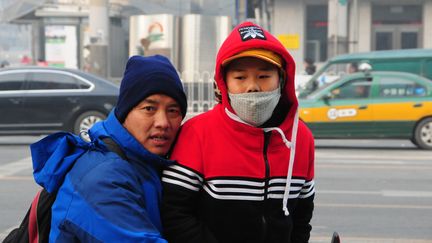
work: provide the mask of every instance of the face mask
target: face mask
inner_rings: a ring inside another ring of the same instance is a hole
[[[280,92],[280,88],[276,88],[278,89],[268,92],[256,92],[244,93],[236,94],[228,93],[230,99],[230,103],[233,109],[239,118],[251,125],[257,127],[265,123],[271,117],[273,112],[279,101],[281,95]]]

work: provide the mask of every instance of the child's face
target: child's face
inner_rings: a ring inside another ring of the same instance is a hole
[[[240,58],[233,61],[228,65],[226,75],[226,81],[228,92],[234,94],[244,93],[251,92],[265,92],[272,91],[278,88],[279,84],[279,75],[278,68],[274,65],[260,59],[251,57],[243,57],[245,58]]]

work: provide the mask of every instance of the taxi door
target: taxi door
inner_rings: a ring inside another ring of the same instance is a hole
[[[372,80],[368,77],[357,77],[357,78],[349,80],[337,86],[332,86],[319,97],[314,104],[310,104],[302,107],[300,113],[301,119],[306,122],[312,131],[314,136],[323,138],[342,137],[350,138],[351,137],[368,137],[374,132],[373,112],[370,106],[371,102],[370,93]]]
[[[430,116],[432,109],[432,101],[425,98],[427,91],[426,86],[417,80],[408,76],[396,75],[398,74],[390,75],[378,76],[376,84],[376,90],[372,93],[376,100],[375,104],[370,105],[374,112],[374,117],[376,129],[379,131],[381,137],[402,137],[411,138],[415,127],[416,122],[425,117]]]

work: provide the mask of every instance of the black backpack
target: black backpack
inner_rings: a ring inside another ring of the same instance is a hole
[[[48,193],[45,189],[41,189],[37,194],[33,200],[32,203],[19,227],[12,230],[3,241],[3,243],[42,243],[49,242],[49,235],[51,227],[51,208],[56,198],[57,193]],[[121,158],[126,160],[126,157],[118,145],[111,138],[107,137],[102,139],[110,151],[117,153]]]

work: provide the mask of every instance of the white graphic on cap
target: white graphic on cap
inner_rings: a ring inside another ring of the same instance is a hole
[[[263,31],[261,28],[254,26],[248,26],[240,28],[239,29],[239,30],[241,37],[243,41],[250,39],[266,39]]]
[[[244,39],[248,38],[249,37],[256,38],[258,36],[264,38],[264,36],[257,32],[255,29],[250,28],[246,30],[248,31],[247,32],[243,38]]]

